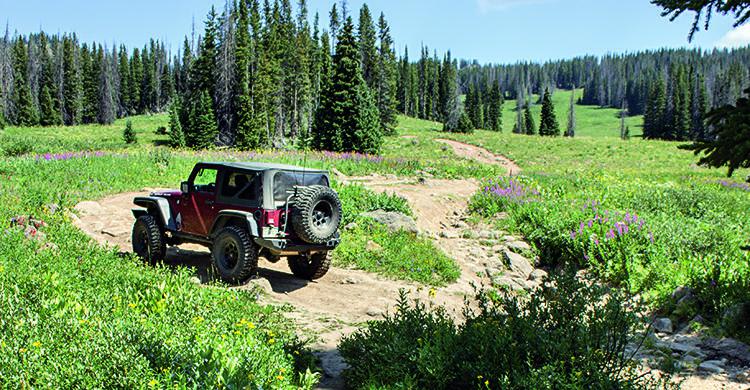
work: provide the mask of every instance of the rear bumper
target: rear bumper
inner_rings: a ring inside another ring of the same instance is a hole
[[[337,236],[330,240],[325,244],[320,245],[310,244],[301,244],[290,242],[290,240],[273,238],[262,238],[258,237],[253,240],[260,246],[267,249],[276,255],[295,255],[301,253],[314,253],[332,251],[339,245],[341,239]]]

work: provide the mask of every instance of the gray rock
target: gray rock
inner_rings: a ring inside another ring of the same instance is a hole
[[[415,220],[411,217],[399,212],[389,212],[382,210],[378,210],[370,212],[363,213],[362,216],[371,218],[377,222],[386,226],[390,231],[395,232],[401,230],[416,234],[419,233]]]
[[[673,292],[671,296],[674,301],[676,302],[688,295],[693,295],[693,292],[691,288],[683,286],[681,286],[676,288]]]
[[[506,244],[508,248],[509,248],[515,252],[519,252],[526,251],[530,250],[531,248],[529,244],[523,241],[511,241]]]
[[[676,352],[683,354],[696,350],[698,350],[698,346],[692,345],[686,343],[672,342],[673,343],[669,343],[669,348]]]
[[[724,368],[723,368],[718,365],[714,363],[717,361],[706,361],[699,364],[698,368],[701,372],[702,371],[710,373],[719,374],[724,372]]]
[[[455,239],[459,238],[459,234],[454,231],[448,230],[442,230],[440,233],[440,237],[450,239]]]
[[[503,253],[503,259],[506,264],[510,270],[524,276],[524,279],[527,279],[534,270],[534,269],[530,261],[521,255],[520,255],[509,250],[505,250]]]
[[[507,288],[511,291],[518,291],[525,290],[526,288],[525,284],[517,279],[510,277],[506,275],[502,275],[496,277],[492,279],[492,284],[497,287],[503,287]]]
[[[462,229],[466,229],[469,228],[468,224],[463,221],[460,220],[456,222],[453,225],[454,228]]]
[[[248,285],[257,290],[265,294],[269,294],[273,292],[272,284],[267,279],[260,277],[254,277],[248,281]]]
[[[469,255],[474,258],[484,257],[484,253],[481,249],[477,248],[471,248],[469,251]]]
[[[661,333],[665,333],[669,334],[673,333],[674,329],[672,321],[668,318],[656,318],[653,323],[653,328],[656,332]]]
[[[708,338],[702,342],[701,347],[707,351],[712,352],[711,355],[724,356],[743,365],[750,365],[750,346],[739,341],[729,338],[718,339],[712,338]]]
[[[377,317],[382,316],[383,312],[381,310],[374,308],[369,308],[366,313],[368,316],[373,317]]]
[[[343,229],[347,231],[355,229],[359,226],[358,225],[356,222],[352,222],[346,225],[345,225]]]
[[[360,280],[356,278],[352,277],[348,277],[341,281],[342,284],[356,284],[360,283]]]
[[[531,281],[536,281],[541,282],[548,276],[547,272],[541,269],[536,269],[530,274],[528,279]]]

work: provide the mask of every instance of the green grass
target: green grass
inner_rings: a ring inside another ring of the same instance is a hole
[[[0,131],[0,151],[6,145],[26,141],[30,147],[29,153],[56,153],[74,151],[112,150],[126,148],[131,149],[150,149],[157,145],[163,145],[167,140],[167,136],[154,133],[158,127],[168,126],[168,116],[164,114],[134,116],[126,119],[119,119],[110,125],[101,125],[95,124],[74,126],[24,127],[9,126],[4,131]],[[132,120],[138,143],[134,145],[126,145],[123,136],[126,120]]]
[[[410,155],[437,153],[435,137],[450,138],[484,147],[515,160],[523,170],[528,186],[540,192],[537,201],[521,203],[505,197],[479,195],[473,202],[474,210],[490,219],[496,211],[509,211],[511,218],[496,222],[499,226],[525,235],[536,247],[545,263],[552,265],[567,261],[590,266],[604,278],[643,294],[656,306],[669,310],[675,308],[669,297],[676,286],[687,285],[695,289],[700,301],[693,308],[681,308],[674,313],[675,320],[686,320],[688,316],[698,313],[729,329],[735,325],[723,323],[722,313],[734,304],[750,301],[750,253],[745,249],[750,243],[750,199],[746,190],[723,185],[725,171],[696,166],[696,158],[691,152],[678,149],[679,143],[659,141],[646,141],[639,138],[623,141],[615,135],[605,135],[602,128],[583,128],[580,120],[577,138],[549,138],[483,131],[467,135],[439,133],[433,123],[425,122],[401,132],[418,137],[417,144],[399,143],[399,153]],[[599,211],[636,214],[645,221],[645,234],[633,234],[595,246],[594,238],[603,243],[613,220],[607,229],[595,224],[579,233],[581,221],[586,224],[598,214],[583,207],[593,201],[600,202]],[[735,172],[737,178],[745,177],[750,171]],[[654,244],[650,243],[648,232],[653,232]],[[728,181],[739,185],[738,179]]]
[[[577,127],[576,136],[593,137],[611,137],[620,138],[620,110],[613,108],[602,108],[595,106],[575,105]],[[566,129],[568,117],[570,97],[573,91],[565,90],[556,90],[552,97],[556,115],[562,132]],[[516,122],[516,100],[507,100],[503,106],[503,132],[511,132]],[[633,116],[626,118],[626,126],[630,128],[630,137],[636,137],[642,135],[643,116]],[[539,126],[541,111],[541,104],[534,104],[531,109],[536,125]],[[576,90],[575,100],[581,97],[583,90]],[[532,96],[532,102],[536,103],[538,96]]]

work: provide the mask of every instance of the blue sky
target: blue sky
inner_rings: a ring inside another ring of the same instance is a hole
[[[600,55],[611,52],[627,52],[645,49],[688,46],[686,37],[693,17],[685,15],[673,23],[660,16],[660,9],[650,4],[649,0],[372,0],[367,2],[374,13],[385,12],[399,49],[408,44],[412,56],[416,56],[422,43],[441,52],[450,48],[455,57],[473,59],[483,62],[510,63],[522,60],[536,61],[563,58],[586,54]],[[124,43],[130,47],[143,45],[151,37],[162,38],[175,52],[190,29],[193,17],[199,29],[211,3],[223,8],[224,0],[139,0],[117,1],[69,0],[64,1],[40,0],[0,0],[0,22],[8,22],[11,30],[24,34],[42,29],[48,32],[76,32],[82,40]],[[733,30],[731,19],[716,16],[709,32],[701,31],[691,45],[709,48],[728,45],[750,44],[750,24]],[[317,9],[325,17],[334,0],[308,0],[312,15]],[[363,0],[349,0],[349,8],[356,14]]]

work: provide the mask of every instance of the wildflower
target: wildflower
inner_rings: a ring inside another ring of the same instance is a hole
[[[42,342],[36,341],[32,343],[33,346],[37,348],[41,347],[41,343]]]
[[[484,386],[489,386],[489,380],[485,380],[484,384],[486,385]]]
[[[282,367],[282,368],[279,369],[280,373],[282,373],[282,374],[286,372],[286,369]]]
[[[434,298],[436,295],[436,290],[433,288],[431,288],[428,293],[428,294],[430,298]]]
[[[272,338],[268,340],[268,344],[273,344],[275,343],[275,339],[273,338]]]
[[[134,303],[130,303],[129,302],[128,307],[133,308],[135,308],[137,305]]]
[[[250,329],[254,329],[255,327],[254,323],[252,322],[248,322],[246,326]]]
[[[594,236],[593,241],[595,245],[599,245],[599,241],[597,237],[595,237]]]
[[[153,387],[157,385],[158,383],[155,379],[151,379],[153,380],[149,381],[148,385],[151,387]]]
[[[19,351],[19,353],[24,353],[28,350],[25,348],[20,348]]]
[[[277,375],[276,379],[280,381],[284,380],[284,376],[282,375]]]
[[[204,321],[204,318],[202,316],[198,316],[193,319],[195,323],[200,323]]]
[[[649,239],[652,244],[654,243],[654,237],[652,232],[649,232]]]
[[[615,237],[615,233],[613,229],[610,229],[606,234],[606,238],[609,239],[614,239]]]
[[[576,233],[575,231],[571,231],[570,234],[571,239],[575,239],[576,237]]]

